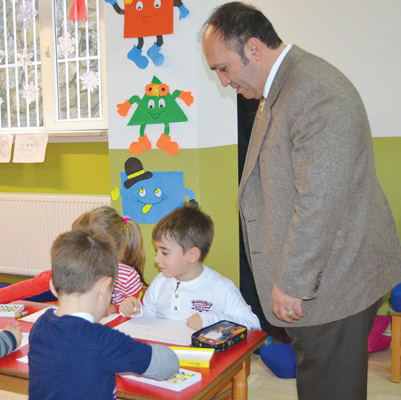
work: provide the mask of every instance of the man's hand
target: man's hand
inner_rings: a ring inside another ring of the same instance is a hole
[[[195,330],[197,330],[201,329],[203,324],[200,316],[198,312],[187,319],[186,324],[189,327]]]
[[[130,317],[131,315],[135,315],[139,314],[141,309],[141,305],[137,298],[133,297],[128,297],[121,303],[119,307],[120,313],[121,313],[126,317]]]
[[[272,310],[275,316],[279,319],[284,321],[288,323],[292,323],[296,320],[300,320],[303,316],[302,304],[303,300],[299,298],[293,297],[286,294],[277,287],[276,283],[273,288],[272,295]]]

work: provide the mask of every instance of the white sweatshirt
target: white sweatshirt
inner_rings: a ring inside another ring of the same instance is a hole
[[[204,328],[221,320],[227,320],[244,325],[249,329],[260,329],[260,324],[256,315],[251,311],[251,307],[247,305],[239,291],[232,281],[204,265],[200,276],[190,281],[179,281],[174,278],[165,278],[160,272],[154,279],[145,293],[143,307],[138,317],[158,318],[185,321],[192,315],[196,313],[200,314]]]

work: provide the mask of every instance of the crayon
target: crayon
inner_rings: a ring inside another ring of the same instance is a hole
[[[20,313],[15,316],[15,318],[16,318],[18,319],[23,317],[29,314],[29,311],[24,311]]]

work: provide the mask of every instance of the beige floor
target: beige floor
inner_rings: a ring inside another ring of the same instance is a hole
[[[248,379],[248,396],[249,400],[264,400],[268,399],[275,400],[297,400],[295,384],[295,379],[281,379],[276,377],[265,365],[261,360],[259,356],[253,355],[251,363],[251,374]],[[401,400],[401,383],[393,383],[389,381],[390,369],[390,349],[383,352],[370,354],[369,367],[368,396],[368,400]],[[0,389],[0,400],[27,400],[28,396],[2,391]]]
[[[251,400],[264,400],[268,399],[275,400],[297,400],[295,379],[282,379],[278,378],[269,370],[258,356],[253,354],[251,364],[251,374],[248,379],[248,398]],[[390,349],[382,352],[370,354],[369,359],[368,386],[368,400],[401,400],[401,383],[393,383],[389,381],[390,371]]]

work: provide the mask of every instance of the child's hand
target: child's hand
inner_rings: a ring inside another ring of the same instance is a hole
[[[110,304],[110,305],[106,311],[105,315],[103,316],[106,317],[113,313],[116,313],[116,309],[114,305],[112,304]]]
[[[137,298],[133,297],[127,297],[120,305],[119,309],[122,314],[126,317],[130,317],[131,315],[135,315],[139,314],[141,309],[141,305]]]
[[[187,319],[186,324],[189,327],[195,330],[197,330],[201,329],[203,324],[200,316],[198,312]]]
[[[21,327],[19,326],[17,326],[14,328],[9,325],[7,325],[4,330],[6,330],[10,332],[14,335],[15,338],[17,343],[16,348],[21,344],[22,338]]]

